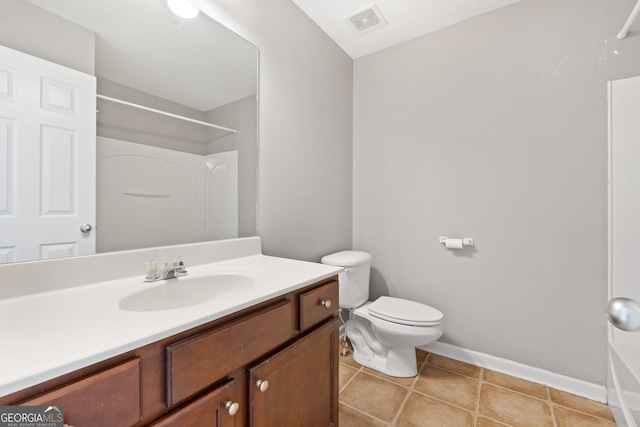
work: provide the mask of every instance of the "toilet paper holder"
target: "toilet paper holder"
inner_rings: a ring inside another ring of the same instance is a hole
[[[468,246],[474,246],[474,240],[475,239],[466,237],[461,239],[462,241],[462,245],[463,247]],[[439,239],[439,243],[441,244],[445,244],[445,247],[447,242],[449,238],[445,236],[440,236]],[[459,238],[455,240],[460,240]]]

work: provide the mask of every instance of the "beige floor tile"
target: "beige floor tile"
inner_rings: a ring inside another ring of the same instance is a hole
[[[380,421],[370,417],[369,416],[340,403],[339,410],[339,425],[342,427],[387,427],[389,424]]]
[[[483,376],[484,381],[510,389],[525,394],[541,399],[546,400],[547,398],[546,390],[545,386],[503,374],[493,371],[485,369]]]
[[[519,427],[538,427],[553,426],[550,410],[548,403],[544,401],[515,392],[485,383],[483,383],[481,389],[478,413],[489,418],[511,425]]]
[[[459,427],[471,426],[482,427],[616,427],[612,415],[606,405],[530,382],[423,351],[418,349],[416,355],[420,374],[414,378],[394,378],[360,365],[353,360],[352,356],[339,358],[340,364],[339,378],[340,390],[340,426],[345,427],[444,427],[448,426]]]
[[[397,427],[473,427],[473,417],[472,413],[447,404],[417,393],[411,393],[395,425]]]
[[[509,425],[505,424],[480,416],[476,419],[475,427],[509,427]]]
[[[372,369],[370,368],[364,367],[363,372],[382,378],[395,383],[404,387],[410,387],[415,383],[416,377],[401,378],[397,377],[393,377]]]
[[[475,378],[479,378],[481,370],[479,367],[431,353],[428,355],[427,363],[440,368],[449,370],[457,373]]]
[[[595,402],[579,396],[553,389],[550,389],[550,396],[552,401],[557,404],[581,412],[601,418],[605,420],[613,422],[612,414],[607,406],[598,402]]]
[[[478,398],[478,380],[464,376],[448,371],[427,365],[420,374],[414,387],[415,390],[446,401],[462,407],[471,411],[475,411]]]
[[[353,355],[349,353],[349,356],[345,357],[339,356],[339,362],[353,367],[358,369],[363,367],[359,364],[353,360]]]
[[[359,370],[345,364],[339,364],[339,390],[341,390],[347,383]]]
[[[363,372],[358,372],[351,382],[348,384],[340,395],[340,401],[366,413],[376,418],[386,422],[391,422],[395,417],[408,392],[406,388]]]
[[[560,406],[554,405],[553,409],[556,419],[558,427],[615,427],[615,423],[613,421],[609,421],[583,413],[571,410]]]

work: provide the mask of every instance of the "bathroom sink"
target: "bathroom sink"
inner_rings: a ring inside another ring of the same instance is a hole
[[[123,298],[119,303],[119,308],[126,311],[140,312],[169,310],[187,307],[205,303],[215,298],[221,297],[239,291],[246,290],[255,284],[255,279],[249,275],[236,273],[219,273],[193,277],[188,276],[148,283],[149,288]]]

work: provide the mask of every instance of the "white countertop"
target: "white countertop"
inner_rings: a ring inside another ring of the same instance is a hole
[[[261,255],[252,255],[188,268],[188,278],[219,272],[247,273],[256,279],[251,287],[239,290],[229,289],[222,295],[192,306],[167,310],[140,312],[126,311],[118,307],[123,298],[151,287],[163,285],[166,281],[144,282],[143,275],[0,300],[0,397],[173,335],[337,274],[342,268],[320,264]]]

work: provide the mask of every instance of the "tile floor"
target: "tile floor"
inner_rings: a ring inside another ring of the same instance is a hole
[[[507,426],[594,427],[616,427],[611,414],[606,405],[533,383],[430,353],[418,350],[419,375],[414,378],[394,378],[361,366],[352,360],[352,356],[340,357],[340,427],[447,427],[503,427]]]

